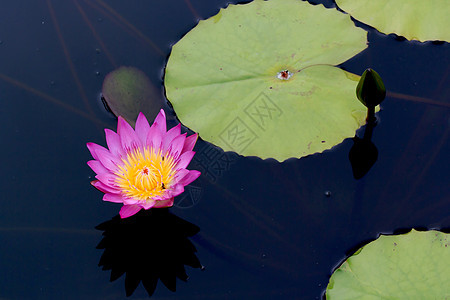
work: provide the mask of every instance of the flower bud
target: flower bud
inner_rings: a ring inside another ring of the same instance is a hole
[[[381,78],[378,73],[373,70],[369,68],[370,69],[366,69],[361,77],[356,89],[356,94],[358,99],[367,107],[374,107],[380,104],[384,99],[386,94],[386,90],[383,82]]]

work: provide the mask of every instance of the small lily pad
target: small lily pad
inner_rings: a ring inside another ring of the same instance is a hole
[[[332,275],[326,291],[327,299],[447,299],[450,295],[450,235],[434,230],[423,232],[412,230],[411,232],[401,235],[383,236],[363,247],[341,265]]]
[[[122,66],[108,74],[105,78],[103,83],[102,92],[103,96],[114,115],[123,117],[130,124],[134,125],[139,112],[143,112],[146,117],[150,119],[154,119],[164,104],[163,98],[159,94],[146,75],[141,71],[134,67],[128,67]]]
[[[367,24],[386,34],[393,33],[403,36],[409,40],[417,40],[421,41],[432,40],[450,41],[450,4],[448,0],[384,0],[335,0],[338,6],[360,22]]]
[[[355,92],[359,77],[334,66],[347,60],[366,48],[366,32],[354,26],[349,16],[334,9],[327,9],[321,5],[314,6],[305,1],[293,0],[256,0],[248,4],[230,5],[211,18],[202,21],[174,46],[166,67],[165,81],[166,93],[182,123],[200,134],[202,138],[221,147],[226,151],[234,151],[242,155],[272,158],[282,161],[291,157],[301,157],[328,149],[342,142],[345,138],[354,136],[355,130],[365,123],[366,108],[356,99]]]

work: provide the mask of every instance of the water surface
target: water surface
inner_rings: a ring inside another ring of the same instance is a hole
[[[372,140],[378,149],[378,160],[365,177],[355,181],[347,155],[354,142],[349,138],[330,151],[300,159],[291,159],[283,163],[227,153],[201,140],[196,146],[197,154],[189,168],[202,170],[202,176],[189,187],[170,210],[172,214],[199,227],[200,231],[190,239],[199,252],[195,253],[205,270],[187,267],[188,282],[177,281],[175,294],[159,282],[153,298],[208,299],[252,298],[265,299],[309,299],[320,298],[335,267],[358,247],[381,234],[417,228],[450,228],[450,158],[449,43],[411,42],[380,34],[371,28],[358,24],[368,31],[369,48],[341,66],[358,75],[370,66],[381,75],[389,92],[381,110]],[[162,97],[163,69],[172,45],[196,24],[198,18],[209,18],[230,1],[121,1],[21,1],[3,4],[0,21],[0,85],[2,136],[2,207],[0,211],[0,299],[119,299],[125,297],[125,275],[110,284],[110,271],[102,271],[98,264],[104,250],[95,248],[102,239],[102,231],[94,228],[117,215],[120,205],[101,202],[102,194],[89,185],[94,175],[85,162],[91,157],[84,144],[89,141],[105,145],[103,127],[115,128],[116,120],[106,112],[98,98],[105,74],[122,65],[135,66],[147,73]],[[140,284],[131,298],[147,297],[145,289]],[[156,259],[137,248],[136,253],[144,261]],[[150,233],[141,235],[143,240],[158,240]],[[169,126],[177,124],[172,114]]]

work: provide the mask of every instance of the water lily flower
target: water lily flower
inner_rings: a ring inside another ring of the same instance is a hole
[[[144,115],[140,113],[136,121],[135,130],[119,115],[117,133],[105,128],[106,139],[109,150],[94,143],[87,143],[88,148],[94,159],[87,163],[96,174],[96,180],[92,182],[93,186],[105,193],[102,200],[124,204],[120,211],[120,217],[126,218],[135,214],[142,209],[169,207],[173,205],[174,197],[184,192],[184,187],[192,182],[200,176],[200,171],[185,169],[195,154],[193,149],[197,139],[197,133],[187,137],[186,133],[182,134],[180,123],[166,132],[166,116],[162,108],[151,127]]]

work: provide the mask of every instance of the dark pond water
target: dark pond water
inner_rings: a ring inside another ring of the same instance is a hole
[[[368,27],[369,48],[341,66],[345,69],[359,75],[368,67],[374,68],[383,78],[389,93],[382,107],[372,140],[378,149],[378,161],[361,180],[354,179],[348,155],[354,141],[348,139],[330,151],[300,159],[291,159],[283,163],[226,153],[202,140],[196,146],[197,154],[189,168],[201,170],[203,175],[189,187],[170,210],[122,223],[112,221],[95,228],[117,215],[120,205],[101,201],[102,194],[89,185],[94,174],[85,163],[91,157],[84,144],[90,141],[105,145],[103,127],[115,128],[116,120],[106,112],[98,98],[104,75],[121,65],[136,66],[146,73],[163,96],[162,74],[171,46],[196,24],[197,19],[212,16],[229,2],[225,0],[116,1],[84,0],[62,1],[20,1],[3,2],[0,14],[0,84],[2,143],[2,166],[0,224],[0,299],[120,299],[126,296],[125,283],[130,291],[141,278],[150,289],[158,273],[169,287],[173,287],[175,274],[184,277],[180,266],[187,264],[198,265],[197,258],[206,269],[185,267],[189,280],[185,283],[177,278],[175,294],[159,281],[153,297],[157,299],[316,299],[321,297],[333,269],[358,247],[382,234],[417,228],[449,229],[450,225],[450,139],[450,81],[449,77],[450,49],[448,44],[409,42],[380,34]],[[134,292],[132,298],[149,297],[141,283]],[[111,273],[98,266],[103,254],[102,264],[113,268],[115,281],[109,282]],[[104,229],[107,233],[98,250]],[[169,125],[177,124],[172,114]]]

